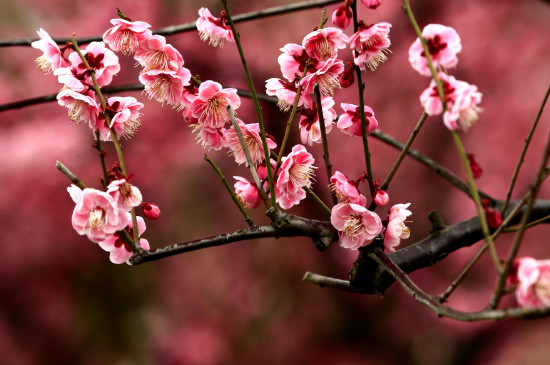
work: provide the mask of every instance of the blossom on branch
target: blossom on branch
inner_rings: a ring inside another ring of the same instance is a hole
[[[246,124],[239,119],[236,119],[253,164],[257,165],[265,160],[265,154],[261,137],[260,136],[260,128],[258,123]],[[224,146],[228,148],[234,157],[237,164],[245,163],[246,166],[248,166],[245,153],[238,136],[237,132],[232,125],[225,133],[225,141]],[[278,146],[271,138],[266,137],[268,152]]]
[[[274,96],[278,97],[278,107],[283,111],[288,111],[293,106],[297,93],[298,88],[295,82],[290,82],[283,80],[275,78],[271,78],[266,81],[266,91],[267,95]],[[302,92],[299,100],[297,106],[299,107],[307,103],[311,103],[311,97],[307,94]]]
[[[234,36],[231,27],[226,24],[225,11],[220,12],[220,18],[215,18],[208,9],[204,7],[198,10],[199,16],[196,24],[201,40],[209,43],[212,47],[223,47],[224,41],[235,42]]]
[[[338,171],[336,171],[330,179],[330,183],[329,187],[336,197],[339,203],[352,203],[357,204],[362,206],[366,206],[367,200],[359,191],[357,187],[356,182],[349,180],[345,175]]]
[[[131,247],[120,237],[120,233],[116,232],[100,242],[99,241],[99,246],[110,254],[109,258],[112,263],[117,264],[121,264],[125,262],[130,265],[129,260],[133,255]],[[137,215],[136,220],[137,220],[138,234],[141,236],[146,229],[146,226],[143,218]],[[125,229],[129,236],[129,237],[133,238],[133,224],[130,213],[125,213],[128,217],[129,221],[128,227]],[[146,239],[140,238],[139,243],[140,248],[147,250],[151,249],[149,243]]]
[[[71,120],[77,123],[85,122],[91,127],[96,124],[97,119],[101,109],[100,108],[95,99],[95,94],[92,92],[87,95],[79,93],[71,89],[63,89],[57,96],[58,103],[62,106],[66,106],[69,110],[68,115]]]
[[[331,224],[338,230],[340,246],[349,249],[354,250],[367,245],[383,230],[382,222],[377,214],[360,205],[352,203],[339,203],[332,208],[331,219]]]
[[[108,29],[103,35],[103,41],[108,44],[113,51],[120,51],[125,55],[129,55],[133,54],[141,41],[152,36],[152,32],[148,29],[152,26],[144,21],[131,21],[119,18],[109,20],[114,27]]]
[[[391,252],[394,252],[396,247],[400,244],[400,239],[407,239],[410,235],[410,231],[408,227],[404,224],[406,218],[413,213],[407,209],[410,205],[410,203],[405,204],[397,204],[390,208],[390,212],[386,229],[384,235],[384,245],[386,249]]]
[[[94,70],[95,76],[99,87],[105,86],[110,84],[114,75],[120,71],[119,59],[113,51],[107,49],[104,42],[91,42],[86,48],[81,50],[83,55],[91,69]],[[93,86],[93,81],[83,61],[77,52],[72,52],[68,58],[71,64],[75,77],[81,79],[85,84]]]
[[[154,99],[162,104],[166,103],[180,109],[182,106],[182,98],[184,87],[190,84],[191,76],[190,71],[184,67],[181,67],[178,71],[166,70],[151,70],[140,74],[139,77],[140,82],[145,86],[145,91],[150,99]]]
[[[282,163],[280,167],[275,186],[276,202],[284,209],[288,209],[297,204],[306,197],[306,193],[303,187],[310,187],[312,177],[314,173],[315,166],[312,165],[315,161],[312,155],[301,145],[296,145],[288,155],[282,158]]]
[[[346,48],[349,38],[339,29],[331,27],[326,27],[328,28],[319,29],[312,32],[305,36],[302,42],[303,47],[305,48],[308,55],[321,61],[324,61],[330,58],[334,58],[337,56],[338,50]]]
[[[159,206],[155,204],[142,202],[140,205],[143,215],[147,218],[151,220],[157,220],[159,217],[161,213]]]
[[[208,80],[201,83],[197,97],[190,106],[191,110],[192,116],[197,119],[199,124],[213,128],[221,128],[230,120],[226,108],[229,104],[234,111],[241,105],[240,98],[237,94],[237,90],[233,88],[229,88],[223,89],[220,83]]]
[[[212,128],[200,125],[198,123],[193,125],[193,133],[197,133],[196,138],[203,148],[212,148],[215,150],[219,150],[225,146],[226,138],[226,129],[222,128]]]
[[[388,48],[389,48],[391,44],[389,36],[391,25],[390,23],[384,22],[368,25],[367,26],[362,21],[359,26],[359,30],[350,38],[350,46],[352,50],[355,50],[354,62],[362,71],[366,71],[368,67],[373,72],[379,65],[387,60],[386,53],[390,52]]]
[[[261,202],[261,198],[258,191],[257,187],[252,183],[246,179],[242,177],[238,176],[233,176],[237,181],[234,185],[235,193],[238,197],[244,203],[246,208],[254,209],[259,206]]]
[[[303,88],[303,92],[307,94],[313,93],[314,84],[318,83],[321,96],[332,96],[334,93],[334,89],[338,89],[341,88],[339,81],[339,76],[344,70],[343,60],[330,58],[325,61],[320,61],[312,71],[313,72],[304,77],[300,82]]]
[[[536,309],[544,308],[550,306],[550,260],[536,260],[530,257],[524,257],[517,260],[515,264],[517,267],[516,279],[518,283],[515,294],[518,304],[522,307]]]
[[[110,182],[110,183],[107,187],[107,192],[113,199],[117,204],[120,209],[128,212],[134,207],[139,206],[142,202],[142,194],[138,188],[128,183],[126,179],[118,179]]]
[[[361,137],[362,135],[361,121],[359,109],[359,106],[347,103],[341,103],[340,105],[344,112],[338,119],[337,126],[342,132],[348,135]],[[366,129],[366,133],[369,134],[375,131],[378,126],[378,123],[375,117],[374,112],[370,107],[365,105],[364,110]]]
[[[297,44],[289,43],[279,50],[283,52],[278,58],[278,62],[281,68],[282,75],[290,82],[294,82],[297,78],[301,78],[310,57],[307,53],[306,49],[302,46]],[[315,68],[318,62],[315,58],[310,61],[310,66],[308,69],[308,73],[312,73],[312,67]]]
[[[166,43],[165,37],[158,35],[154,35],[141,41],[138,48],[136,48],[134,57],[143,68],[143,73],[152,70],[165,70],[178,71],[183,66],[184,62],[180,52],[175,49],[172,45]]]
[[[336,8],[332,14],[332,23],[339,28],[344,29],[348,27],[351,22],[353,14],[351,8],[347,2]]]
[[[302,144],[307,144],[311,146],[315,143],[321,143],[321,128],[316,100],[308,103],[309,105],[300,108],[301,117],[300,118],[299,125],[301,140]],[[321,98],[321,103],[326,135],[327,134],[331,133],[333,121],[337,115],[333,108],[334,102],[332,97],[327,96]]]
[[[37,58],[36,61],[37,65],[43,72],[48,73],[56,70],[59,68],[67,67],[69,65],[66,59],[64,58],[63,53],[55,42],[44,29],[40,28],[37,32],[40,38],[40,40],[32,42],[31,46],[42,51],[43,55]]]
[[[457,32],[453,28],[438,24],[430,24],[425,26],[422,32],[422,36],[426,41],[427,45],[432,61],[433,67],[437,70],[442,70],[456,66],[458,62],[457,54],[461,51],[462,47],[460,38]],[[420,39],[417,38],[413,43],[409,49],[409,60],[413,68],[423,76],[431,76],[431,72],[428,66],[426,55]]]

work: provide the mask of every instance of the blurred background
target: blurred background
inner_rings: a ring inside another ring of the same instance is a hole
[[[69,181],[53,167],[59,159],[89,185],[99,187],[100,166],[88,127],[69,122],[66,109],[54,102],[0,113],[0,233],[0,364],[405,364],[546,364],[549,358],[550,320],[463,323],[437,316],[413,300],[395,283],[383,296],[356,295],[301,282],[305,270],[345,279],[357,254],[335,246],[320,254],[310,240],[293,238],[247,241],[177,256],[135,267],[110,264],[107,253],[72,230],[70,218],[74,205],[66,191]],[[483,95],[483,115],[463,140],[469,152],[474,152],[484,171],[477,186],[496,198],[504,199],[516,161],[550,80],[550,5],[541,1],[447,1],[425,0],[411,2],[420,26],[435,22],[454,27],[462,38],[463,50],[453,76],[478,86]],[[139,92],[127,92],[145,104],[141,130],[124,145],[128,168],[146,201],[157,203],[163,212],[159,221],[149,222],[145,236],[154,248],[232,231],[246,226],[211,167],[203,160],[204,152],[178,112],[158,105]],[[198,8],[206,5],[216,16],[222,8],[218,1],[160,0],[156,1],[0,0],[0,40],[35,37],[40,27],[54,37],[103,35],[119,7],[132,19],[149,22],[155,28],[196,21]],[[409,67],[407,50],[416,37],[398,1],[384,1],[375,12],[360,5],[360,16],[366,23],[391,22],[392,55],[376,72],[364,74],[366,104],[374,109],[381,130],[405,141],[422,112],[418,98],[429,82]],[[411,238],[402,244],[411,244],[429,234],[428,211],[437,210],[448,225],[475,215],[473,204],[446,182],[417,162],[407,158],[390,186],[390,204],[412,202]],[[258,91],[265,92],[265,79],[280,76],[277,58],[285,43],[297,43],[320,22],[320,8],[237,24]],[[31,47],[0,47],[0,104],[59,92],[56,78],[37,69],[33,60],[42,54]],[[247,87],[235,46],[214,49],[201,42],[196,31],[168,37],[168,41],[181,51],[187,68],[204,80],[213,79],[228,87]],[[484,257],[449,301],[452,306],[474,312],[485,307],[496,282],[490,259]],[[451,137],[438,117],[429,118],[413,146],[463,177],[462,168]],[[474,247],[458,251],[439,264],[412,274],[412,279],[433,296],[442,293],[478,249]],[[360,139],[351,139],[334,128],[329,140],[334,169],[354,178],[364,169]],[[528,155],[513,198],[522,197],[532,180],[549,131],[547,110]],[[549,258],[547,227],[536,227],[528,232],[519,255]],[[383,180],[399,152],[371,138],[374,177]],[[280,142],[287,117],[273,106],[262,104],[268,131]],[[249,176],[246,168],[236,166],[223,150],[208,153],[227,176]],[[288,0],[254,2],[234,0],[229,3],[234,14],[285,4]],[[112,85],[138,82],[133,60],[120,55],[122,70]],[[289,211],[318,219],[327,219],[314,203],[307,201]],[[319,167],[314,190],[328,202],[326,174]],[[355,89],[336,92],[336,112],[341,102],[358,103]],[[238,114],[245,122],[255,122],[252,102],[244,99]],[[505,257],[511,236],[498,240],[500,254]],[[260,209],[251,213],[258,224],[268,223]],[[322,162],[321,145],[307,148]],[[108,147],[107,163],[112,163],[117,155]],[[297,124],[291,145],[299,143]],[[350,50],[343,50],[340,58],[351,58]],[[516,305],[510,295],[502,305]],[[327,7],[329,18],[336,5]],[[548,198],[547,187],[540,196]]]

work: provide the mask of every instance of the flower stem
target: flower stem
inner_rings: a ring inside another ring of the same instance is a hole
[[[271,199],[270,203],[273,207],[276,205],[274,188],[273,175],[269,158],[269,152],[261,110],[250,72],[245,57],[240,40],[240,36],[236,29],[233,21],[231,17],[227,2],[227,0],[221,0],[223,6],[226,13],[226,18],[232,30],[236,44],[246,76],[249,90],[250,90],[255,108],[260,131],[260,135],[264,151],[269,188]]]

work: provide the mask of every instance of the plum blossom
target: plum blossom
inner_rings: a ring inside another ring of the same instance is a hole
[[[119,59],[114,52],[106,48],[104,42],[91,42],[82,53],[87,62],[92,69],[95,70],[95,76],[99,86],[105,86],[111,83],[113,76],[120,71]],[[69,59],[76,77],[83,79],[86,84],[93,85],[92,79],[89,75],[83,62],[78,53],[74,52],[69,55]]]
[[[438,24],[430,24],[425,26],[422,32],[422,36],[426,41],[427,45],[432,61],[433,67],[438,70],[454,67],[457,65],[458,61],[457,55],[462,49],[460,38],[458,34],[453,28]],[[423,76],[431,76],[431,72],[429,68],[424,50],[421,41],[417,38],[413,43],[409,49],[409,60],[413,68]]]
[[[282,75],[289,81],[292,82],[301,77],[305,69],[308,59],[310,58],[305,48],[300,45],[291,43],[286,45],[280,49],[282,53],[278,58],[278,62],[281,68]],[[312,69],[316,68],[318,62],[315,58],[310,61],[310,66],[308,69],[308,73],[312,73]]]
[[[155,204],[142,202],[140,205],[143,215],[147,218],[151,220],[157,220],[159,217],[161,213],[159,206]]]
[[[242,177],[238,176],[233,176],[237,181],[234,185],[235,190],[235,194],[239,197],[239,199],[245,203],[245,206],[251,209],[258,207],[261,202],[261,198],[258,191],[257,187],[252,183],[246,179]]]
[[[129,212],[133,207],[139,206],[142,202],[142,194],[138,188],[128,183],[126,179],[117,179],[110,182],[110,183],[107,187],[107,192],[113,199],[117,204],[119,209],[125,211]]]
[[[380,1],[378,0],[361,0],[364,6],[368,7],[369,8],[374,10],[375,9],[380,5]]]
[[[77,123],[84,122],[91,126],[95,124],[101,109],[100,108],[95,99],[95,94],[91,93],[88,95],[82,94],[70,89],[64,89],[57,96],[58,103],[62,106],[66,106],[68,109],[68,115],[71,120]]]
[[[341,103],[340,105],[344,112],[339,118],[336,126],[344,133],[351,136],[362,136],[361,119],[360,120],[359,106],[347,103]],[[368,134],[374,132],[378,126],[378,123],[375,117],[374,111],[370,107],[365,105],[364,110],[366,126],[366,133]]]
[[[131,248],[120,236],[119,232],[116,232],[100,242],[99,241],[99,246],[110,254],[109,258],[112,263],[117,264],[121,264],[125,262],[130,265],[129,259],[134,255]],[[136,216],[137,221],[138,233],[141,236],[146,229],[146,226],[143,218],[139,216]],[[131,238],[133,234],[133,224],[130,213],[126,213],[129,220],[129,224],[126,231]],[[139,247],[142,249],[147,250],[151,249],[149,243],[146,239],[140,238],[139,241]]]
[[[53,72],[54,76],[57,76],[59,83],[64,84],[64,88],[72,90],[79,93],[84,93],[91,89],[91,84],[92,80],[87,77],[84,73],[78,75],[76,69],[71,67],[60,67]]]
[[[267,95],[274,96],[278,97],[278,107],[283,111],[288,111],[292,106],[295,100],[297,93],[298,88],[295,82],[290,82],[283,80],[275,78],[271,78],[266,81],[266,91]],[[311,99],[309,95],[305,93],[301,93],[300,98],[298,102],[298,107],[303,105],[307,103],[311,103]]]
[[[517,279],[518,285],[515,293],[517,302],[521,307],[526,308],[538,309],[550,306],[550,260],[536,260],[530,257],[524,257],[516,260],[517,270]]]
[[[175,49],[172,45],[166,43],[165,37],[158,35],[154,35],[140,41],[138,49],[136,48],[134,57],[143,68],[143,73],[152,70],[165,70],[178,71],[183,66],[184,62],[180,52]]]
[[[344,70],[343,61],[331,58],[324,61],[320,61],[316,66],[313,73],[311,73],[303,78],[300,82],[303,88],[303,92],[307,94],[313,93],[314,84],[318,83],[321,96],[332,96],[334,92],[334,89],[341,88],[339,81],[339,76]]]
[[[413,213],[407,209],[411,203],[406,204],[397,204],[390,208],[390,212],[387,225],[386,230],[384,234],[384,245],[386,249],[391,252],[394,252],[396,247],[400,244],[400,239],[406,239],[410,236],[410,231],[408,227],[404,224],[406,218]]]
[[[321,143],[321,127],[318,114],[316,101],[314,101],[308,106],[300,109],[301,116],[300,118],[299,125],[301,140],[302,144],[307,144],[311,146],[315,143]],[[336,117],[336,113],[332,107],[334,105],[334,101],[332,97],[322,97],[321,102],[326,135],[330,133],[332,129],[332,125],[333,121]]]
[[[196,138],[203,148],[212,148],[215,150],[219,150],[225,146],[226,138],[226,130],[223,128],[212,128],[200,125],[201,124],[193,124],[193,132],[197,134]]]
[[[482,95],[478,90],[477,86],[469,84],[463,81],[459,81],[455,93],[454,101],[449,109],[444,114],[444,123],[449,130],[460,130],[467,132],[472,125],[479,119],[479,114],[483,110],[478,106],[482,99]]]
[[[36,61],[37,65],[43,72],[48,73],[56,70],[60,68],[68,67],[69,65],[66,59],[64,58],[63,53],[55,42],[44,29],[40,28],[37,32],[40,38],[40,40],[32,42],[31,46],[42,51],[43,55],[37,58]]]
[[[350,6],[347,1],[340,6],[336,8],[332,14],[332,23],[339,28],[344,29],[348,27],[351,22],[353,14]]]
[[[306,197],[306,193],[304,187],[311,187],[311,179],[314,172],[314,157],[301,145],[296,145],[288,155],[282,158],[282,163],[280,167],[275,186],[276,200],[279,205],[284,209],[288,209],[297,204]]]
[[[162,104],[166,103],[175,107],[178,108],[182,107],[182,96],[184,87],[190,84],[191,74],[189,70],[182,66],[178,71],[166,70],[151,70],[140,74],[139,77],[140,82],[145,86],[145,91],[150,99],[154,99]]]
[[[120,51],[125,55],[129,55],[133,54],[141,41],[152,36],[152,32],[148,29],[152,26],[144,21],[131,21],[119,18],[109,20],[114,27],[109,28],[103,35],[103,41],[108,44],[113,51]]]
[[[375,193],[374,200],[374,201],[378,207],[379,205],[380,207],[385,206],[388,204],[389,200],[389,196],[386,191],[379,189],[377,189]]]
[[[360,247],[368,245],[383,230],[382,222],[377,214],[360,205],[352,203],[339,203],[332,208],[331,219],[331,224],[338,230],[340,246],[352,250],[356,250]]]
[[[258,123],[246,124],[237,118],[237,123],[240,129],[248,151],[250,155],[253,164],[256,165],[262,162],[265,158],[265,154],[262,141],[260,135],[260,128]],[[245,163],[246,167],[248,164],[244,151],[239,139],[237,132],[233,126],[226,131],[225,136],[226,136],[224,145],[230,150],[230,152],[234,157],[237,164]],[[267,146],[269,150],[276,148],[277,144],[270,138],[266,137]]]
[[[109,117],[110,123],[108,125],[104,114],[100,113],[95,123],[89,125],[94,132],[99,132],[100,140],[105,141],[112,141],[110,130],[112,128],[118,140],[122,137],[129,138],[135,134],[140,126],[139,118],[142,114],[138,111],[143,108],[143,104],[139,102],[133,97],[112,97],[106,100],[106,113]]]
[[[190,106],[193,117],[197,118],[199,124],[213,128],[222,128],[230,119],[225,107],[229,105],[234,111],[241,105],[240,98],[236,93],[237,89],[229,88],[223,89],[220,83],[208,80],[201,83],[197,97]]]
[[[302,42],[303,47],[305,48],[308,55],[321,61],[324,61],[330,58],[334,58],[337,56],[338,50],[346,48],[349,38],[339,29],[332,27],[327,27],[325,28],[316,30],[305,36]]]
[[[437,115],[442,113],[444,109],[443,104],[437,90],[436,82],[432,79],[429,87],[423,91],[420,97],[420,101],[427,114],[431,116]],[[438,77],[441,82],[446,106],[448,108],[454,103],[456,87],[458,82],[454,77],[442,72],[438,72]]]
[[[235,42],[234,36],[230,26],[226,24],[226,20],[225,18],[226,14],[224,10],[220,14],[220,18],[215,18],[208,9],[204,7],[198,10],[199,16],[196,25],[199,32],[200,38],[203,41],[208,41],[209,45],[216,47],[218,46],[223,47],[224,41]]]
[[[342,88],[346,88],[351,86],[354,82],[355,78],[355,70],[353,64],[349,59],[347,62],[347,66],[344,70],[339,76],[339,83]]]
[[[81,190],[73,184],[68,191],[76,205],[73,211],[72,218],[72,225],[79,235],[86,235],[92,241],[98,243],[104,240],[111,235],[127,226],[131,220],[126,211],[119,209],[118,204],[109,193],[89,188]]]
[[[335,195],[339,203],[352,203],[357,204],[362,206],[366,206],[367,200],[359,191],[357,187],[355,182],[349,180],[345,175],[338,171],[336,171],[330,179],[330,183],[329,188]]]
[[[370,25],[366,25],[361,22],[359,29],[350,39],[350,48],[356,51],[356,55],[354,57],[354,62],[362,71],[366,71],[368,67],[373,72],[379,65],[387,60],[386,52],[388,54],[391,43],[389,37],[389,35],[391,24],[386,22],[382,22]]]

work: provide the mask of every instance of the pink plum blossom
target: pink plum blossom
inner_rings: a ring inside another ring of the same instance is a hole
[[[292,148],[292,152],[282,158],[282,163],[280,167],[275,186],[276,200],[279,205],[284,209],[288,209],[297,204],[306,197],[306,193],[304,187],[311,187],[311,179],[314,172],[314,157],[301,145],[297,145]]]
[[[31,45],[34,48],[38,49],[43,52],[43,55],[37,58],[36,61],[37,65],[43,72],[48,73],[56,70],[59,68],[68,67],[68,63],[59,47],[55,42],[44,29],[40,28],[37,32],[40,38],[40,40],[32,42]]]
[[[246,207],[253,209],[259,206],[261,202],[261,198],[258,191],[257,187],[246,179],[242,177],[238,176],[233,176],[237,181],[234,185],[235,190],[235,194],[239,197],[239,199],[245,203]]]
[[[330,179],[330,184],[329,186],[331,190],[335,195],[339,203],[352,203],[357,204],[362,206],[366,206],[367,200],[364,196],[360,194],[355,182],[349,180],[345,175],[338,171],[336,171]]]
[[[437,90],[436,82],[432,79],[429,87],[423,91],[420,97],[420,101],[425,110],[428,115],[432,116],[440,114],[443,112],[443,104]],[[458,81],[452,76],[450,76],[442,72],[438,72],[438,77],[441,82],[446,106],[448,108],[454,103],[455,95]]]
[[[365,6],[371,9],[375,9],[380,5],[380,1],[378,0],[361,0],[364,6]]]
[[[550,260],[536,260],[530,257],[524,257],[517,260],[517,277],[518,285],[515,292],[517,301],[520,306],[524,308],[540,309],[545,308],[550,306]]]
[[[458,61],[457,55],[462,49],[460,37],[453,28],[438,24],[430,24],[425,26],[422,32],[422,37],[426,40],[432,61],[433,67],[438,70],[454,67],[457,65]],[[420,40],[417,38],[413,43],[409,49],[409,60],[413,68],[423,76],[431,76],[431,72],[428,65],[425,53]]]
[[[388,222],[384,236],[384,245],[386,249],[391,252],[394,252],[396,247],[400,244],[400,240],[408,238],[410,234],[410,230],[404,223],[406,218],[413,213],[407,209],[411,203],[406,204],[397,204],[390,208],[390,213],[388,218]]]
[[[283,53],[278,58],[278,62],[280,65],[282,74],[288,81],[293,82],[298,78],[301,78],[308,60],[310,58],[305,48],[300,45],[291,43],[286,45],[280,49]],[[307,72],[311,73],[313,68],[317,67],[317,60],[313,59]]]
[[[382,230],[382,222],[377,214],[360,205],[351,203],[339,203],[332,208],[331,219],[331,224],[338,230],[340,246],[352,250],[356,250],[360,247],[368,245]]]
[[[105,86],[111,83],[113,76],[120,71],[119,59],[114,52],[106,48],[104,42],[91,42],[86,48],[81,50],[83,55],[90,67],[94,70],[96,79],[99,86]],[[78,53],[74,52],[69,55],[69,60],[77,77],[83,77],[84,82],[89,85],[93,85],[91,77],[88,73],[84,64]]]
[[[483,110],[478,106],[482,99],[482,94],[478,91],[477,86],[469,84],[460,80],[455,91],[454,101],[449,109],[444,114],[444,123],[449,130],[460,130],[467,132],[472,125],[479,119],[479,113]]]
[[[166,70],[151,70],[140,74],[139,77],[140,82],[145,86],[145,91],[150,99],[154,99],[162,104],[166,103],[180,109],[182,106],[182,96],[184,87],[190,84],[191,74],[189,70],[182,66],[178,71]]]
[[[378,189],[375,191],[374,201],[378,207],[379,206],[382,207],[387,205],[389,201],[389,196],[386,191]]]
[[[110,194],[94,189],[88,188],[81,190],[73,184],[68,191],[76,205],[72,215],[72,225],[79,235],[86,235],[92,241],[98,243],[105,239],[116,232],[121,230],[127,226],[131,220],[124,210],[119,209],[118,204]]]
[[[339,83],[342,88],[346,88],[351,86],[354,82],[355,78],[355,70],[353,64],[349,59],[347,62],[347,66],[344,70],[339,76]]]
[[[178,71],[183,66],[184,62],[180,52],[175,49],[172,45],[166,43],[165,37],[158,35],[153,35],[141,41],[138,48],[136,48],[134,57],[140,64],[143,68],[143,73],[152,70],[165,70]]]
[[[350,39],[350,48],[356,51],[354,62],[362,71],[366,71],[368,67],[373,72],[379,65],[387,60],[386,52],[388,54],[391,43],[389,37],[389,35],[391,24],[386,22],[381,22],[370,25],[366,25],[361,22],[359,29]]]
[[[359,107],[355,105],[347,103],[341,103],[340,105],[344,112],[339,118],[336,126],[344,133],[351,136],[362,136],[361,120],[360,118]],[[374,111],[370,107],[365,105],[364,110],[366,126],[366,133],[368,134],[374,132],[378,126],[378,123],[375,117]]]
[[[84,122],[91,126],[95,124],[101,109],[96,102],[94,93],[90,93],[90,95],[85,95],[77,92],[71,89],[63,89],[57,96],[58,103],[62,106],[66,106],[69,110],[68,115],[71,120],[77,123]]]
[[[117,232],[111,235],[110,235],[103,241],[99,242],[99,246],[110,254],[109,258],[112,263],[117,264],[121,264],[125,262],[130,265],[129,259],[133,256],[132,248],[121,238],[119,233]],[[139,216],[136,216],[137,221],[138,233],[141,236],[146,229],[146,226],[143,218]],[[126,231],[131,238],[133,234],[133,224],[130,213],[126,213],[129,220],[129,224]],[[140,238],[139,243],[140,248],[146,250],[150,249],[149,243],[146,239]]]
[[[252,161],[254,165],[257,165],[265,159],[265,155],[262,141],[260,135],[260,128],[258,123],[248,124],[243,123],[240,119],[236,119]],[[245,163],[246,167],[248,164],[244,151],[239,139],[237,132],[233,126],[226,131],[225,145],[230,151],[230,152],[234,157],[237,164]],[[272,150],[278,146],[271,138],[267,137],[266,139],[268,150]]]
[[[331,58],[324,61],[320,61],[316,66],[313,73],[311,73],[303,78],[300,82],[303,88],[303,92],[308,94],[313,93],[314,84],[318,83],[321,96],[332,96],[334,92],[334,89],[341,88],[339,81],[339,76],[344,70],[343,61]]]
[[[103,41],[114,51],[121,51],[124,55],[129,55],[133,54],[141,41],[152,36],[152,32],[148,29],[152,26],[144,21],[131,21],[119,18],[109,20],[114,27],[109,28],[103,35]]]
[[[57,76],[59,83],[63,84],[65,88],[72,90],[79,93],[85,93],[91,89],[91,85],[92,80],[83,73],[81,74],[77,74],[77,70],[72,67],[60,67],[53,72],[54,76]]]
[[[308,55],[321,61],[324,61],[330,58],[336,58],[339,49],[345,49],[350,39],[339,29],[331,27],[327,27],[325,28],[316,30],[305,36],[302,42],[303,47],[305,48]]]
[[[142,194],[138,188],[128,183],[126,179],[118,179],[110,182],[107,188],[107,192],[113,199],[117,204],[119,209],[125,211],[129,212],[132,208],[140,205],[142,201]]]
[[[122,137],[129,138],[135,134],[139,128],[141,123],[139,119],[141,115],[139,111],[143,108],[143,104],[139,102],[133,97],[110,97],[107,101],[107,113],[110,118],[110,125],[107,126],[105,118],[102,113],[97,120],[97,124],[91,128],[95,131],[99,131],[101,141],[110,141],[112,140],[109,127],[112,128],[118,140]]]
[[[196,138],[203,148],[212,148],[215,150],[219,150],[225,146],[226,138],[226,130],[223,128],[212,128],[200,125],[201,124],[193,124],[193,132],[197,134]]]
[[[275,78],[271,78],[266,81],[266,91],[267,95],[274,96],[278,97],[278,107],[283,111],[288,111],[293,106],[297,93],[298,88],[295,82],[291,82]],[[309,95],[304,93],[301,93],[297,106],[301,106],[307,103],[311,103],[311,99]]]
[[[225,11],[220,12],[220,18],[215,18],[208,9],[204,7],[198,10],[199,16],[196,25],[199,32],[200,38],[203,41],[208,41],[209,45],[216,47],[218,46],[223,47],[224,41],[235,42],[234,36],[230,26],[226,24],[225,15]]]
[[[321,129],[317,107],[317,103],[314,101],[309,105],[300,109],[301,116],[300,118],[299,125],[301,140],[302,144],[307,144],[311,146],[315,143],[321,143]],[[325,129],[326,134],[330,133],[332,129],[333,120],[336,119],[336,113],[332,107],[334,105],[334,101],[332,97],[322,97],[321,100]]]
[[[349,5],[346,1],[345,3],[335,9],[332,14],[332,23],[339,28],[344,29],[348,27],[351,22],[353,14]]]
[[[149,203],[142,202],[140,205],[143,215],[147,218],[151,220],[157,220],[159,217],[161,213],[159,206],[157,204]]]
[[[230,119],[226,109],[228,105],[235,111],[240,105],[240,97],[236,94],[237,89],[231,88],[223,89],[220,83],[208,80],[201,83],[198,94],[190,107],[191,111],[193,117],[197,118],[199,124],[213,128],[222,128]]]

